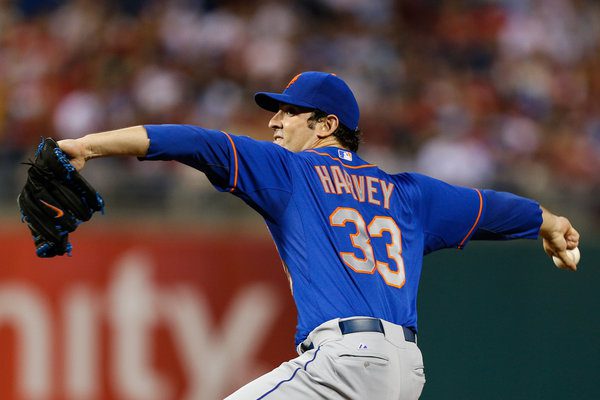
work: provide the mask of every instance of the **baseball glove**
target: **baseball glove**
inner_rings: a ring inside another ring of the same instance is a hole
[[[38,257],[52,257],[71,253],[72,246],[69,241],[68,234],[76,229],[81,223],[90,219],[95,211],[103,212],[104,201],[97,191],[85,180],[68,160],[66,155],[52,138],[42,138],[35,154],[34,160],[24,164],[30,165],[27,180],[17,200],[21,213],[21,220],[27,224],[31,232]]]

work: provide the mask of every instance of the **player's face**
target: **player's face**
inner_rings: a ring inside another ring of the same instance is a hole
[[[273,142],[293,152],[297,152],[312,148],[314,147],[318,140],[315,130],[310,128],[308,121],[312,113],[312,110],[284,104],[282,104],[278,112],[273,116],[269,122],[269,126],[274,132],[274,137]]]

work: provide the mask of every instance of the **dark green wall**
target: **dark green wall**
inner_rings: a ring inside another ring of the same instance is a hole
[[[600,239],[587,241],[579,247],[583,253],[578,272],[574,273],[557,269],[543,252],[540,241],[490,242],[471,242],[464,251],[446,250],[429,255],[425,259],[419,297],[419,344],[424,356],[427,380],[421,400],[454,399],[600,399]]]

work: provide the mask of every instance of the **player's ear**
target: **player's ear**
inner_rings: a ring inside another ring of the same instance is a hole
[[[322,139],[331,135],[335,132],[339,125],[339,120],[337,116],[333,114],[330,114],[320,120],[317,126],[317,136]]]

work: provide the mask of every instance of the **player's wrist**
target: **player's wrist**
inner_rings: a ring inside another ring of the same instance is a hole
[[[77,139],[76,139],[78,146],[80,154],[85,161],[102,156],[101,149],[97,142],[97,134],[89,134]]]
[[[547,239],[550,239],[558,233],[560,229],[560,217],[552,213],[546,209],[542,207],[542,223],[540,229],[540,236]]]
[[[561,242],[576,236],[578,239],[578,234],[574,230],[570,222],[567,218],[553,214],[545,209],[542,215],[543,221],[542,225],[540,228],[540,236],[552,242],[561,241]],[[569,233],[573,231],[573,235]]]

